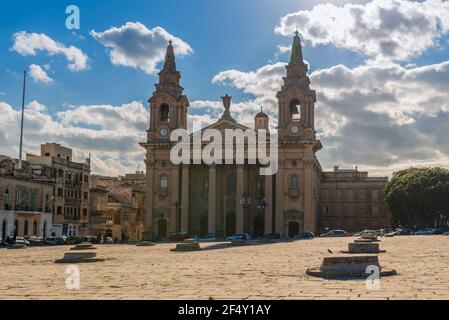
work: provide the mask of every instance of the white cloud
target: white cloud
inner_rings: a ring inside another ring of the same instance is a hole
[[[42,69],[39,65],[33,64],[29,66],[29,73],[32,78],[35,82],[52,83],[53,81],[53,79],[49,77],[45,70]]]
[[[167,45],[169,40],[172,40],[175,52],[179,56],[187,55],[193,52],[192,48],[185,42],[179,38],[174,36],[161,27],[156,27],[150,30],[144,25],[138,22],[129,22],[119,27],[114,27],[102,32],[91,31],[91,35],[104,46],[110,49],[110,57],[112,64],[131,67],[145,71],[146,73],[153,74],[157,72],[157,65],[164,60]]]
[[[54,118],[48,114],[46,106],[34,101],[26,105],[24,133],[24,152],[29,153],[39,153],[40,144],[48,142],[56,142],[73,148],[77,160],[81,161],[91,153],[93,164],[93,171],[98,174],[113,175],[123,174],[128,171],[133,172],[138,164],[144,160],[144,150],[137,144],[146,140],[146,131],[148,124],[148,114],[138,102],[134,102],[121,106],[108,106],[103,109],[93,106],[74,107],[69,113],[62,112]],[[15,157],[18,153],[20,122],[21,111],[4,102],[0,102],[0,141],[0,154],[4,154]],[[141,119],[137,121],[134,113],[128,110],[134,109],[141,113]],[[85,115],[91,114],[96,121],[89,121]],[[126,128],[127,116],[131,125]],[[104,111],[103,118],[99,115]],[[124,115],[121,119],[118,115]],[[95,122],[96,127],[91,126]]]
[[[60,55],[64,55],[66,59],[70,62],[67,67],[72,71],[80,71],[88,69],[88,58],[86,54],[84,54],[82,50],[74,46],[70,46],[68,47],[61,43],[54,40],[45,34],[32,33],[28,33],[25,31],[20,31],[22,32],[15,33],[13,37],[14,42],[11,49],[24,56],[35,56],[38,51],[45,51],[49,56]]]
[[[324,44],[331,44],[337,47],[349,49],[376,59],[399,60],[404,60],[422,53],[428,48],[436,46],[441,36],[449,32],[449,2],[441,0],[409,1],[404,0],[374,0],[365,4],[346,4],[342,6],[327,3],[318,5],[309,10],[304,10],[289,14],[281,18],[279,25],[274,29],[278,33],[290,37],[297,28],[304,38],[310,41],[313,45]]]
[[[394,171],[414,165],[436,165],[448,167],[449,159],[449,146],[445,140],[449,133],[447,124],[449,120],[449,93],[446,87],[449,82],[449,61],[438,64],[405,68],[395,63],[381,64],[367,64],[352,69],[342,65],[315,71],[310,75],[312,88],[317,91],[316,127],[325,147],[318,155],[324,168],[332,168],[334,164],[351,167],[357,165],[362,169],[369,169],[373,174],[388,175]],[[277,107],[276,92],[280,89],[285,71],[283,62],[264,66],[254,71],[244,72],[236,70],[229,70],[220,73],[214,78],[214,82],[230,85],[254,96],[253,99],[235,104],[233,108],[239,116],[252,125],[252,119],[257,105],[264,101],[264,107],[270,110],[271,122],[277,123]],[[208,104],[219,106],[217,101]]]

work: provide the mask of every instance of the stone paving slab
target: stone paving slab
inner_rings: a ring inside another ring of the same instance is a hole
[[[105,262],[78,265],[81,273],[81,288],[77,291],[67,290],[65,286],[67,265],[57,265],[52,262],[68,251],[70,247],[39,247],[26,250],[12,250],[0,249],[0,299],[210,299],[406,299],[449,299],[449,236],[404,236],[392,238],[383,238],[380,246],[388,252],[379,256],[381,265],[398,270],[398,275],[382,279],[380,290],[368,290],[363,280],[326,280],[305,275],[307,267],[319,267],[324,257],[329,256],[328,249],[337,253],[355,238],[332,238],[206,250],[197,252],[175,253],[169,252],[174,244],[158,244],[153,247],[143,247],[116,245],[98,245],[97,254],[109,259]],[[204,249],[216,244],[200,244]]]

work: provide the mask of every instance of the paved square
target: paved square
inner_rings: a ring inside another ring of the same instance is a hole
[[[328,249],[339,255],[339,251],[347,248],[347,244],[354,238],[329,238],[242,247],[225,247],[221,244],[202,244],[202,248],[210,248],[201,252],[179,253],[168,252],[175,244],[159,244],[153,247],[119,246],[98,246],[98,255],[109,258],[107,262],[79,265],[81,273],[81,288],[78,292],[65,289],[66,265],[53,264],[54,260],[62,257],[69,247],[52,247],[17,250],[0,249],[0,299],[216,299],[449,299],[449,236],[405,236],[382,239],[380,246],[388,252],[379,255],[381,265],[396,269],[399,275],[382,279],[380,290],[367,290],[364,281],[344,281],[324,280],[304,275],[307,267],[319,266],[324,256],[329,256]]]

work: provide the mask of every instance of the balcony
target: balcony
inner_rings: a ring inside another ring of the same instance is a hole
[[[294,198],[299,198],[300,196],[300,192],[296,189],[289,189],[288,193],[289,197]]]
[[[74,198],[70,198],[67,197],[66,196],[65,201],[67,204],[78,205],[81,203],[81,199]]]

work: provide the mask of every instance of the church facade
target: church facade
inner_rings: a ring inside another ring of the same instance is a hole
[[[189,102],[180,84],[181,75],[176,66],[173,45],[168,46],[164,67],[159,75],[159,82],[150,100],[150,123],[146,142],[140,145],[146,149],[146,191],[145,204],[146,208],[145,225],[147,236],[153,238],[166,238],[172,234],[183,233],[200,236],[209,235],[223,237],[237,233],[247,233],[257,236],[276,233],[284,237],[294,237],[308,231],[315,233],[336,228],[351,231],[383,228],[389,224],[389,215],[383,200],[383,190],[388,178],[370,178],[367,173],[356,170],[342,170],[336,167],[333,172],[323,172],[316,155],[323,147],[315,132],[315,115],[316,93],[310,87],[307,65],[303,60],[300,38],[297,33],[293,40],[292,52],[281,89],[277,94],[278,104],[278,122],[277,135],[278,171],[272,175],[260,175],[261,163],[248,161],[207,165],[203,162],[194,162],[175,164],[170,160],[170,152],[176,143],[170,140],[171,133],[177,129],[187,129],[187,117]],[[224,113],[218,121],[205,129],[215,129],[224,134],[225,129],[256,130],[268,130],[270,118],[262,111],[254,117],[254,128],[249,128],[235,121],[230,114],[231,98],[227,95],[223,97]]]

